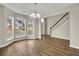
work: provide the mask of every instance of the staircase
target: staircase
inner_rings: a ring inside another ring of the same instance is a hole
[[[64,21],[67,21],[69,19],[68,14],[69,16],[69,12],[68,12],[64,14],[55,24],[50,27],[50,38],[51,36],[52,30],[54,30],[58,27],[64,23],[66,22]]]
[[[69,19],[69,12],[68,12],[64,14],[55,24],[50,27],[50,35],[41,35],[42,39],[54,39],[50,37],[52,36],[51,35],[52,31],[53,31],[63,24],[64,23]]]

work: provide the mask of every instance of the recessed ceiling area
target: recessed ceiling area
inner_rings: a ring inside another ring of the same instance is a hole
[[[42,18],[43,17],[47,15],[51,12],[54,12],[55,11],[66,7],[72,5],[72,3],[38,3],[37,6],[37,12],[39,12]],[[18,13],[21,13],[27,15],[31,15],[29,14],[33,13],[34,9],[34,3],[3,3],[5,4],[1,4],[12,10]]]

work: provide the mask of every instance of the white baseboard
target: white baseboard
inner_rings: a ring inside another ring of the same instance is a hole
[[[71,40],[69,38],[65,38],[61,37],[51,36],[51,37],[60,39]]]
[[[17,41],[29,39],[36,39],[36,37],[35,36],[31,36],[29,37],[24,37],[16,38],[16,40],[12,39],[6,41],[5,43],[1,44],[0,43],[0,48],[5,47],[14,42]]]
[[[8,41],[5,43],[0,45],[0,49],[1,48],[5,47],[17,41],[24,40],[26,39],[15,39],[17,40],[12,40]]]
[[[79,49],[79,47],[77,46],[72,45],[68,46],[74,48]]]
[[[7,42],[1,45],[0,44],[0,48],[6,47],[7,46],[16,41],[13,40],[11,40]]]
[[[35,39],[37,37],[33,36],[27,36],[26,40],[27,39]]]

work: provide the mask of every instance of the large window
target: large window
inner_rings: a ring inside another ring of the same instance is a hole
[[[26,36],[26,20],[21,18],[16,18],[15,21],[15,33],[16,37],[21,37]]]
[[[16,38],[26,38],[26,36],[34,36],[34,20],[33,19],[27,20],[27,25],[26,25],[26,19],[20,18],[18,17],[14,19],[14,17],[10,16],[7,17],[7,19],[6,19],[6,26],[5,27],[6,27],[6,32],[5,33],[6,33],[6,38],[7,38],[7,40],[17,39]],[[27,27],[27,30],[26,30]],[[26,26],[28,26],[26,27]],[[26,33],[27,32],[27,33]]]
[[[8,16],[5,23],[6,25],[6,33],[5,31],[6,35],[7,40],[8,40],[14,39],[14,17],[10,16]]]
[[[33,19],[29,19],[27,25],[27,31],[28,35],[34,35],[34,22],[33,24],[34,20]]]

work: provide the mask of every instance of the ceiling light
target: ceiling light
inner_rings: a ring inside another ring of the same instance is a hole
[[[40,18],[40,15],[37,11],[37,3],[34,3],[34,10],[32,14],[29,16],[35,18]]]
[[[44,23],[45,22],[44,19],[40,19],[42,20],[40,21]]]
[[[29,16],[31,17],[35,16],[35,13],[33,13]]]
[[[40,14],[38,12],[37,15],[38,19],[40,16]]]

